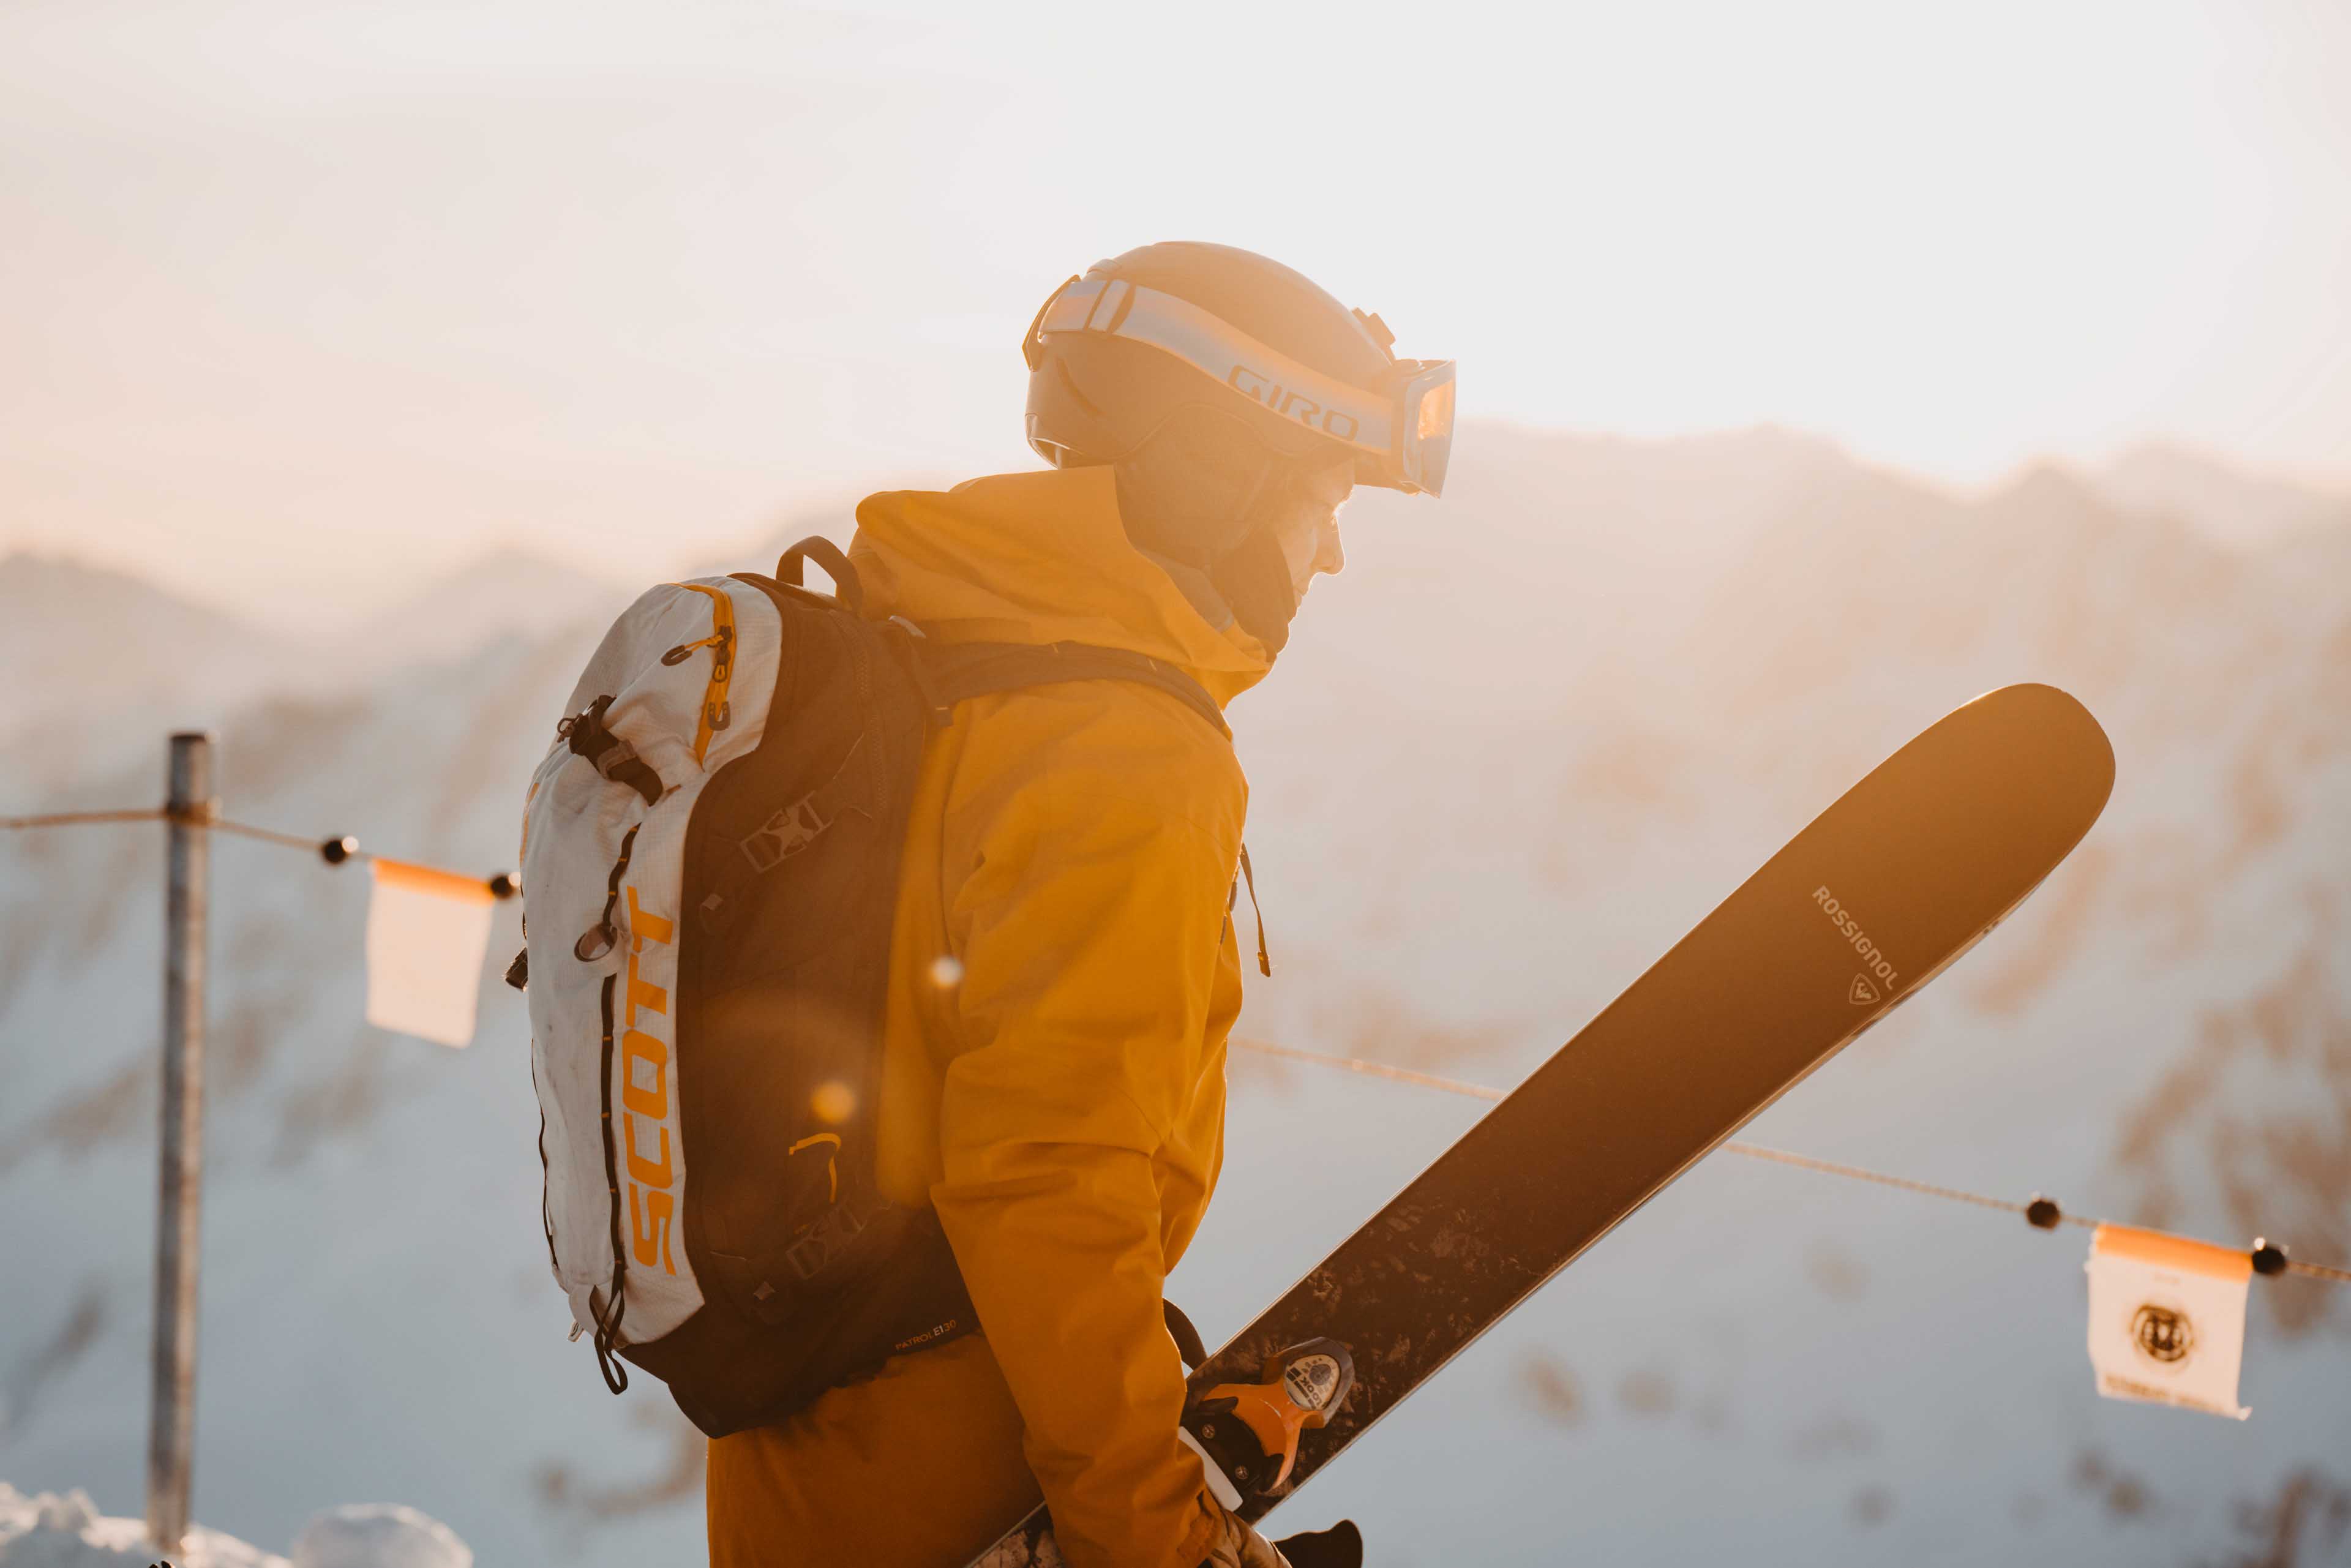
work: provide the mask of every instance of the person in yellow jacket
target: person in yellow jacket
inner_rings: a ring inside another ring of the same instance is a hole
[[[1226,1040],[1241,1001],[1240,947],[1229,915],[1248,791],[1228,739],[1167,690],[1093,679],[976,698],[928,742],[913,807],[895,916],[878,1126],[880,1184],[890,1199],[935,1207],[975,1307],[979,1332],[896,1358],[780,1423],[714,1440],[708,1452],[707,1519],[713,1568],[793,1564],[961,1568],[1041,1499],[1071,1568],[1277,1568],[1280,1552],[1218,1504],[1180,1429],[1186,1375],[1163,1315],[1163,1287],[1200,1223],[1222,1162]],[[1130,252],[1062,285],[1030,326],[1029,437],[1054,470],[973,480],[946,493],[887,493],[862,503],[852,554],[872,617],[903,616],[939,641],[1088,644],[1149,655],[1184,672],[1222,706],[1266,675],[1311,578],[1343,564],[1335,514],[1355,482],[1434,493],[1441,487],[1451,430],[1451,365],[1395,360],[1385,329],[1275,262],[1229,247],[1171,242]]]

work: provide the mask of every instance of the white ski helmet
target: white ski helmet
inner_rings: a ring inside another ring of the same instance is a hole
[[[1392,334],[1378,316],[1350,309],[1301,274],[1258,254],[1221,245],[1178,241],[1149,245],[1097,264],[1055,290],[1040,309],[1022,344],[1030,376],[1026,421],[1029,444],[1058,467],[1122,462],[1175,419],[1196,413],[1238,423],[1278,458],[1343,454],[1353,458],[1355,483],[1440,495],[1451,448],[1456,371],[1452,361],[1397,360]]]

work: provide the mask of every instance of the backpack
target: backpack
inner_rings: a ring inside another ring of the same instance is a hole
[[[507,978],[528,991],[545,1182],[542,1218],[553,1270],[613,1393],[627,1386],[626,1361],[666,1382],[683,1412],[712,1437],[777,1420],[897,1354],[946,1342],[973,1327],[973,1312],[935,1213],[886,1202],[875,1188],[873,1133],[891,940],[907,818],[926,737],[970,696],[1071,680],[1116,678],[1171,692],[1230,738],[1215,702],[1186,673],[1147,656],[1075,644],[937,644],[905,620],[866,620],[857,572],[831,541],[813,538],[785,553],[773,578],[747,573],[655,586],[619,617],[589,663],[528,790],[520,859],[527,945]],[[830,597],[801,586],[801,561],[813,560],[834,580]]]

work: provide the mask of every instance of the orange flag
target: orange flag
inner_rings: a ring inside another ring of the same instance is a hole
[[[370,1024],[454,1047],[468,1045],[475,1032],[477,994],[493,915],[493,896],[485,881],[377,856],[371,862],[373,880],[366,941],[369,984],[366,1016]]]
[[[2095,1231],[2088,1261],[2089,1350],[2101,1396],[2162,1403],[2242,1420],[2252,1413],[2237,1402],[2251,1262],[2250,1253],[2147,1230],[2102,1224]]]

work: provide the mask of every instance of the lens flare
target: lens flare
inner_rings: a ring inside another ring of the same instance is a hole
[[[827,1124],[838,1125],[848,1122],[856,1111],[857,1094],[848,1084],[834,1079],[820,1084],[810,1094],[810,1110],[818,1120]]]

